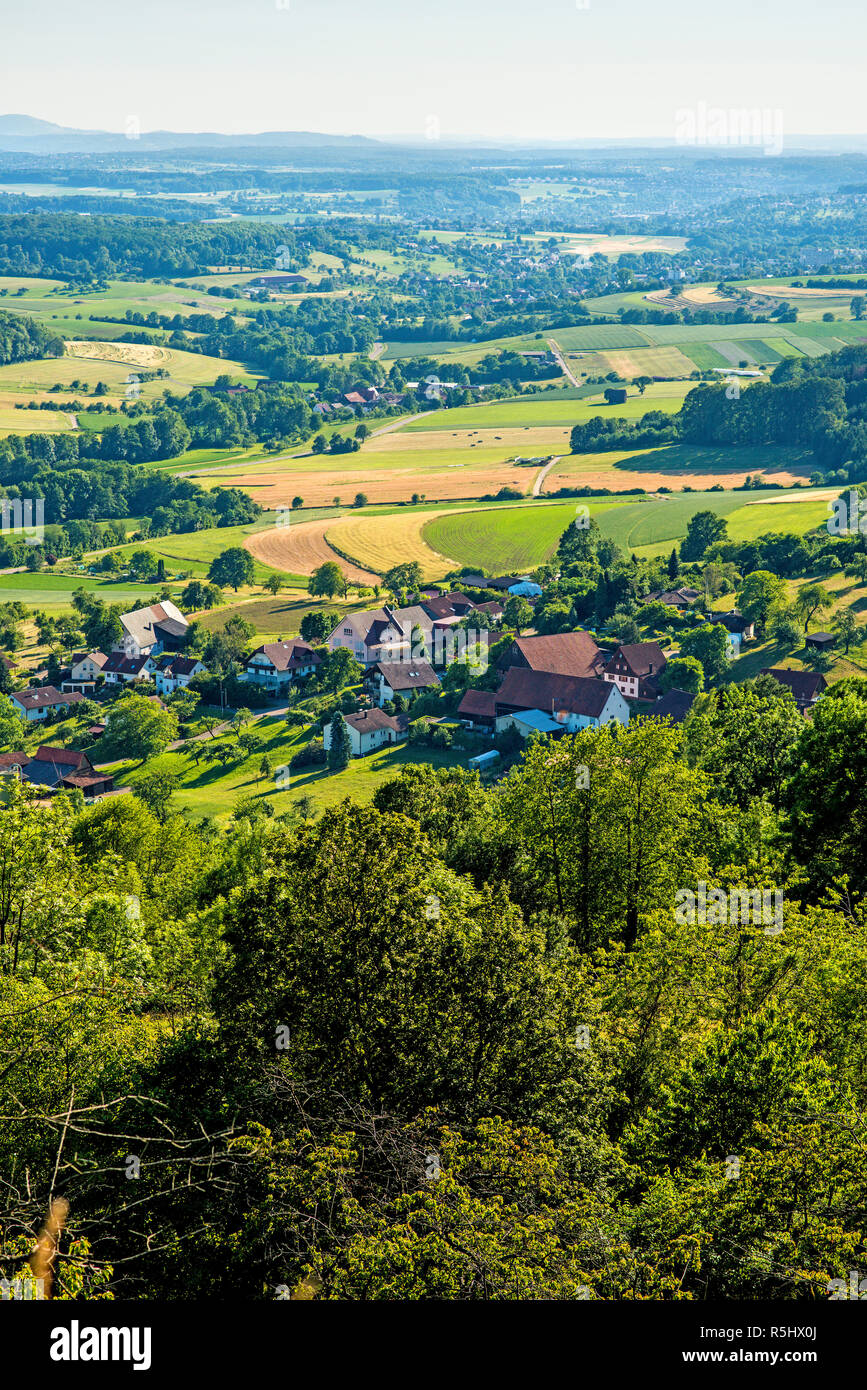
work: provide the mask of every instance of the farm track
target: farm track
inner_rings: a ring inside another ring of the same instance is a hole
[[[547,341],[549,348],[556,360],[562,372],[567,378],[572,386],[578,388],[581,384],[574,375],[568,365],[557,341],[553,338],[549,338]]]
[[[531,495],[534,497],[540,497],[545,480],[550,471],[559,463],[562,456],[557,456],[542,468],[534,481]]]

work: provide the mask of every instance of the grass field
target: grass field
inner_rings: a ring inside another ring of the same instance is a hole
[[[709,510],[726,520],[731,540],[746,540],[777,531],[804,533],[828,516],[826,501],[829,492],[816,493],[806,490],[802,499],[798,493],[757,499],[743,492],[683,493],[637,505],[627,505],[613,509],[599,519],[600,529],[624,549],[646,557],[664,552],[684,537],[690,517],[700,510]]]
[[[9,398],[0,398],[0,433],[58,433],[69,432],[74,428],[73,419],[69,413],[61,411],[35,410],[16,409],[14,404],[8,403]]]
[[[534,504],[496,511],[479,507],[469,511],[454,512],[431,520],[423,527],[422,539],[435,550],[453,557],[460,564],[477,564],[490,572],[523,572],[544,563],[554,553],[561,535],[575,519],[578,506],[588,505],[591,516],[596,517],[613,507],[613,503],[591,501],[549,505]]]
[[[31,607],[56,613],[72,608],[72,595],[75,589],[82,587],[108,603],[122,603],[129,609],[144,606],[160,586],[153,584],[133,584],[128,581],[114,582],[80,574],[43,572],[34,573],[0,573],[0,602],[19,601]],[[181,586],[168,585],[175,596]]]
[[[540,397],[458,407],[430,412],[418,419],[409,422],[394,433],[399,437],[429,431],[487,430],[496,426],[529,428],[558,425],[566,428],[595,416],[612,417],[633,420],[652,410],[674,413],[680,410],[686,395],[696,384],[692,382],[663,382],[650,384],[643,395],[635,388],[629,388],[627,402],[610,406],[605,403],[600,387],[598,393],[578,400],[560,400]]]

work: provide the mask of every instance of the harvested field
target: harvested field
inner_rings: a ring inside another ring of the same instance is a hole
[[[325,539],[325,531],[336,524],[332,521],[322,520],[297,523],[260,532],[245,538],[244,545],[258,560],[274,568],[293,574],[310,574],[324,562],[335,561],[347,578],[357,583],[374,584],[379,583],[379,576],[344,559],[331,548]]]
[[[80,340],[66,342],[67,352],[70,356],[86,359],[98,359],[151,369],[161,367],[169,368],[172,355],[171,350],[159,345]]]
[[[860,292],[850,289],[845,289],[825,287],[820,288],[794,287],[787,285],[769,285],[765,286],[751,285],[748,288],[749,293],[765,297],[782,298],[788,299],[800,297],[805,298],[830,298],[837,297],[845,299],[849,299]]]
[[[600,361],[597,371],[606,374],[614,370],[625,379],[642,375],[681,378],[688,378],[695,369],[695,363],[675,346],[632,350],[625,349],[605,351],[598,354]],[[656,406],[651,399],[647,405],[648,411]]]
[[[333,542],[343,552],[354,557],[359,563],[371,566],[382,574],[394,566],[409,561],[416,561],[421,565],[424,579],[436,579],[457,566],[457,562],[433,548],[422,538],[422,529],[428,522],[442,515],[434,511],[417,511],[405,515],[398,512],[391,515],[367,516],[361,515],[344,517],[328,525],[326,539]]]
[[[395,460],[395,467],[350,471],[335,467],[325,471],[286,469],[269,473],[221,473],[213,477],[214,484],[246,488],[263,507],[270,508],[289,504],[296,494],[302,496],[306,507],[330,506],[338,496],[342,505],[350,505],[357,493],[363,492],[370,503],[393,503],[409,500],[417,491],[422,500],[456,500],[481,497],[509,486],[523,493],[529,492],[535,476],[534,469],[503,462],[501,458],[477,460],[471,451],[465,451],[467,462],[438,467],[423,464],[423,453],[405,453]]]

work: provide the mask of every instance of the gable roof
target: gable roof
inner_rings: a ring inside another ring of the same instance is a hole
[[[161,626],[166,631],[178,636],[186,630],[190,624],[173,602],[164,600],[159,603],[121,615],[120,621],[125,633],[140,646],[151,646],[159,639],[155,628]]]
[[[820,673],[782,668],[764,668],[760,674],[771,676],[781,684],[791,689],[796,699],[803,702],[810,702],[816,699],[828,686],[824,676]]]
[[[256,649],[245,661],[245,667],[257,656],[265,656],[276,671],[288,671],[304,665],[318,664],[322,658],[310,644],[299,639],[289,639],[289,640],[266,643]]]
[[[743,634],[753,626],[753,622],[734,611],[723,613],[716,612],[709,615],[710,622],[723,625],[731,634]]]
[[[461,716],[472,718],[487,718],[494,719],[496,714],[496,692],[470,688],[466,690],[458,706],[457,713]]]
[[[696,697],[695,695],[678,689],[672,688],[656,701],[655,705],[648,713],[655,718],[667,717],[676,723],[682,722],[691,709]]]
[[[104,672],[121,674],[133,676],[139,674],[152,660],[150,656],[128,657],[121,652],[113,652],[108,658],[102,668]]]
[[[646,594],[639,601],[643,603],[660,602],[668,606],[683,606],[691,603],[702,596],[700,591],[694,588],[682,587],[677,589],[656,591]]]
[[[386,684],[394,691],[426,688],[440,683],[439,678],[429,663],[421,661],[410,662],[378,662],[373,669],[380,672]]]
[[[198,666],[205,666],[198,657],[185,657],[175,654],[165,653],[158,658],[157,665],[157,671],[164,676],[171,676],[192,675]]]
[[[345,723],[361,735],[371,732],[379,731],[387,728],[397,732],[402,730],[406,726],[396,718],[388,715],[377,707],[373,707],[355,714],[344,715]]]
[[[594,676],[601,668],[603,656],[591,635],[585,631],[557,634],[516,638],[511,647],[518,650],[531,670],[577,676]]]
[[[631,674],[640,677],[659,673],[668,662],[661,647],[657,642],[650,641],[645,643],[619,645],[604,668],[610,671],[618,658],[622,658]]]
[[[473,601],[464,594],[456,591],[424,600],[423,606],[429,616],[433,618],[442,618],[451,617],[455,615],[464,616],[476,607]]]
[[[83,764],[90,766],[89,759],[85,753],[74,750],[57,748],[49,746],[40,746],[32,756],[32,760],[50,763],[55,763],[78,768]]]
[[[73,668],[86,660],[90,660],[95,665],[101,668],[104,667],[109,657],[104,653],[100,651],[91,651],[89,652],[82,652],[73,654],[70,665]]]
[[[520,710],[537,709],[550,713],[563,712],[595,718],[601,714],[612,695],[612,684],[599,679],[530,670],[526,668],[512,667],[506,673],[499,690],[495,693],[497,714],[511,712],[509,707]]]

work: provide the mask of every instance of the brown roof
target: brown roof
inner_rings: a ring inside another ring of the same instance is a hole
[[[440,684],[439,679],[430,664],[422,661],[400,663],[380,662],[373,668],[380,672],[386,684],[394,691],[426,688]]]
[[[48,746],[40,746],[32,756],[33,760],[50,763],[70,765],[74,767],[79,767],[83,764],[90,766],[89,760],[86,754],[75,750],[55,748]]]
[[[84,697],[78,692],[62,693],[52,686],[49,685],[37,688],[32,687],[15,693],[10,697],[16,701],[26,710],[43,708],[47,706],[72,704],[82,701]]]
[[[515,639],[511,649],[517,649],[531,670],[565,675],[590,677],[597,674],[601,666],[601,652],[593,638],[588,632],[571,632],[544,636],[535,636]]]
[[[0,767],[10,767],[14,766],[23,767],[30,761],[30,755],[23,752],[6,752],[0,754]]]
[[[640,677],[658,673],[667,665],[667,660],[661,647],[655,641],[635,644],[622,644],[615,650],[605,668],[611,670],[618,657],[622,657],[630,673],[635,676]]]
[[[496,693],[492,691],[468,689],[463,696],[457,710],[458,715],[469,718],[485,718],[494,719],[496,711]]]
[[[507,672],[496,695],[496,711],[498,715],[515,710],[539,709],[547,713],[566,712],[595,717],[600,715],[611,695],[612,685],[599,679],[511,667]]]
[[[83,788],[112,782],[111,774],[91,772],[93,773],[73,773],[67,774],[62,778],[63,782],[78,787]]]
[[[472,611],[476,605],[465,594],[458,592],[452,592],[424,600],[424,607],[430,616],[434,618],[450,617],[456,614],[463,616]]]
[[[808,702],[815,700],[828,687],[824,676],[820,673],[782,668],[764,668],[760,674],[771,676],[781,684],[792,690],[797,701]]]
[[[254,656],[263,655],[268,659],[277,671],[286,671],[302,665],[318,664],[322,659],[307,642],[297,639],[267,643],[259,647],[246,660],[245,665],[248,665]]]

